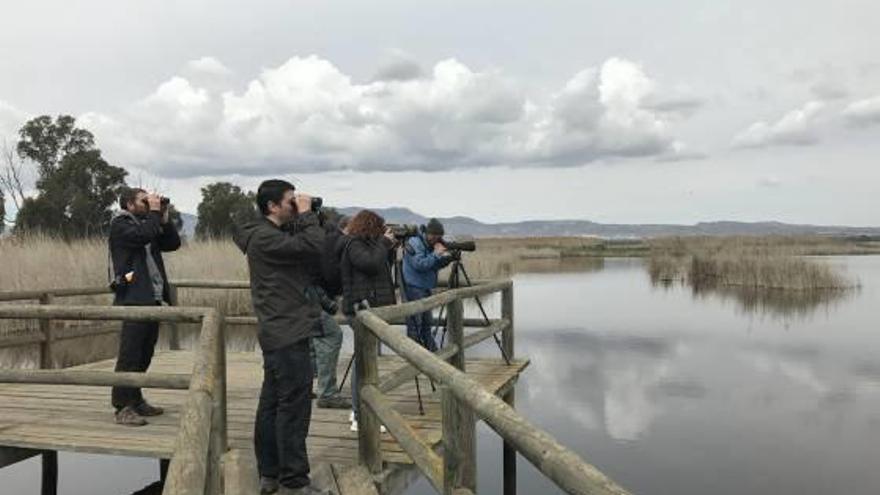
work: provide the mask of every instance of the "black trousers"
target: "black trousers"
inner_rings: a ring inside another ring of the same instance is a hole
[[[124,321],[122,327],[119,342],[119,350],[115,370],[127,372],[145,372],[151,363],[159,333],[159,322],[144,322]],[[127,406],[136,406],[144,401],[140,388],[128,387],[113,387],[111,394],[112,405],[117,411]]]
[[[264,477],[277,478],[280,484],[289,488],[299,488],[310,484],[309,473],[310,469],[306,448],[306,440],[309,430],[312,404],[310,396],[314,371],[311,357],[309,339],[304,339],[296,343],[274,351],[264,352],[264,376],[256,415],[254,439],[259,474]]]

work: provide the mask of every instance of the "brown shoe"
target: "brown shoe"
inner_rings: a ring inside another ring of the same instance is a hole
[[[128,426],[143,426],[147,424],[146,420],[135,412],[135,411],[131,406],[127,406],[116,412],[115,417],[117,424]]]
[[[153,406],[148,403],[144,401],[134,407],[134,411],[140,416],[145,417],[157,416],[164,413],[164,409],[160,407]]]

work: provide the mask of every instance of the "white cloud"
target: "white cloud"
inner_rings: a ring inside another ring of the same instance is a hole
[[[232,71],[228,68],[215,57],[205,56],[187,63],[186,68],[190,71],[207,75],[224,76],[232,74]]]
[[[760,121],[753,124],[736,136],[733,140],[733,146],[743,148],[755,148],[782,145],[809,145],[817,143],[816,128],[821,119],[825,104],[820,101],[813,100],[806,103],[801,107],[791,111],[774,123],[769,123],[765,121]]]
[[[848,125],[859,127],[865,127],[880,124],[880,95],[857,101],[850,104],[843,110],[842,114]]]
[[[102,147],[114,161],[152,170],[162,176],[189,176],[235,173],[248,175],[286,172],[432,170],[494,166],[572,166],[610,157],[677,155],[682,145],[670,135],[667,111],[651,108],[649,102],[662,101],[656,84],[637,63],[612,57],[599,67],[580,71],[553,95],[528,97],[517,83],[496,70],[476,71],[452,58],[438,62],[428,74],[401,66],[380,79],[358,84],[327,60],[312,56],[291,58],[281,66],[266,69],[240,92],[176,76],[160,85],[155,91],[118,116],[84,114],[84,124],[95,132]],[[212,68],[220,63],[208,56],[190,64]]]

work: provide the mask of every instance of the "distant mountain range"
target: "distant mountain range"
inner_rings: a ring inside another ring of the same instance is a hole
[[[594,236],[606,238],[639,238],[682,235],[793,235],[880,236],[880,227],[857,227],[790,224],[770,221],[764,222],[741,222],[727,221],[703,222],[692,225],[662,224],[605,224],[584,220],[538,220],[498,223],[484,223],[469,217],[457,216],[438,219],[443,223],[448,233],[454,235],[468,235],[476,237],[539,237],[562,236]],[[407,208],[391,207],[372,210],[381,215],[390,223],[425,224],[428,218]],[[196,215],[182,213],[185,234],[192,239],[197,221]],[[357,207],[337,208],[342,214],[353,215],[363,208]]]

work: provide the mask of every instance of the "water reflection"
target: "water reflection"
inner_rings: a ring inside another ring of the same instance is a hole
[[[700,283],[684,279],[671,279],[649,269],[648,273],[652,284],[655,288],[671,289],[684,285],[690,288],[695,299],[716,298],[735,302],[740,312],[746,314],[756,314],[783,319],[807,319],[818,310],[828,311],[841,302],[856,295],[859,288],[798,290],[784,289],[769,289],[723,286],[706,282]]]

